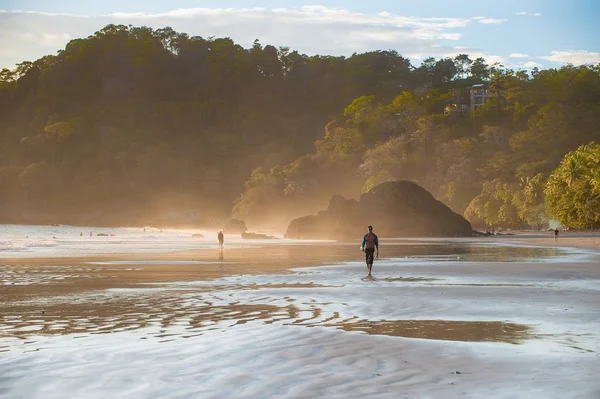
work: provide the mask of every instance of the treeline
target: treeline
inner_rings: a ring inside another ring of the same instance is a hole
[[[598,67],[573,67],[528,73],[511,71],[464,55],[439,60],[427,59],[417,68],[395,51],[375,51],[346,57],[307,56],[286,48],[256,43],[245,49],[228,38],[191,37],[173,30],[109,25],[88,38],[73,40],[55,56],[49,56],[0,72],[0,222],[194,225],[219,223],[232,213],[252,224],[287,223],[291,217],[321,208],[332,193],[354,195],[383,180],[405,178],[420,183],[458,212],[464,212],[473,221],[493,226],[521,226],[542,224],[547,217],[543,191],[549,178],[567,152],[595,140],[600,142],[600,84]],[[476,83],[487,83],[498,96],[473,114],[462,109],[469,103],[468,87]]]

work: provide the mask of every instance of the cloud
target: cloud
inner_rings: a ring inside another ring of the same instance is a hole
[[[497,19],[489,18],[486,18],[478,20],[479,23],[484,24],[500,24],[507,21],[507,19]]]
[[[509,53],[509,58],[526,58],[531,57],[527,54],[521,53],[511,53],[510,55]]]
[[[567,64],[569,63],[577,66],[587,64],[596,64],[600,63],[600,53],[596,52],[589,52],[585,50],[577,50],[559,51],[553,50],[550,56],[544,56],[539,58],[548,60],[554,63],[563,64]]]
[[[494,55],[486,55],[488,56],[484,56],[484,57],[489,65],[492,65],[496,63],[504,65],[505,63],[506,65],[506,58],[502,56]]]
[[[478,16],[474,17],[469,18],[482,24],[499,24],[508,21],[507,19],[498,19],[490,18],[483,16]]]
[[[59,47],[64,46],[64,44],[71,40],[71,36],[66,33],[57,34],[45,33],[23,33],[23,38],[30,41],[35,42],[44,46],[53,47]]]
[[[448,42],[460,41],[467,25],[475,23],[471,18],[411,17],[384,12],[376,13],[358,13],[339,8],[329,8],[321,6],[304,6],[295,8],[194,8],[176,9],[161,13],[117,13],[100,16],[90,16],[24,11],[0,11],[0,49],[10,49],[10,57],[0,57],[0,66],[9,66],[24,60],[33,60],[62,49],[71,38],[86,37],[109,24],[144,25],[154,28],[170,26],[175,30],[205,37],[229,37],[243,46],[250,47],[257,37],[262,43],[290,47],[306,54],[350,55],[354,52],[360,52],[378,49],[395,49],[404,54],[424,54],[428,56],[440,56],[452,48]]]
[[[488,65],[492,65],[496,63],[503,64],[503,66],[506,62],[506,58],[501,56],[486,53],[485,51],[479,48],[469,47],[456,46],[451,50],[444,52],[441,56],[452,58],[460,54],[467,54],[471,60],[475,60],[477,58],[484,58]]]
[[[522,11],[524,12],[517,12],[516,15],[525,16],[529,16],[540,17],[541,15],[541,14],[537,12],[533,13],[527,12]]]
[[[540,69],[544,68],[544,65],[541,64],[533,61],[529,61],[522,64],[523,67],[527,69],[540,68]]]

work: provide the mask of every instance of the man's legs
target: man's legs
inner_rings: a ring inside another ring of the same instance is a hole
[[[368,276],[371,276],[372,266],[373,265],[374,249],[365,249],[366,257],[366,262],[367,266]]]

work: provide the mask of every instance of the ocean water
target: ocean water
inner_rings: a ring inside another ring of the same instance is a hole
[[[217,249],[217,231],[144,228],[116,228],[60,225],[56,226],[42,225],[0,225],[0,258],[65,257],[75,257],[122,254],[165,254],[196,250],[206,250]],[[539,247],[522,245],[509,238],[492,241],[476,238],[443,239],[439,238],[380,238],[382,257],[395,262],[408,262],[413,265],[423,262],[427,263],[438,262],[517,262],[521,261],[540,262],[550,262],[559,261],[567,255],[571,261],[588,258],[587,250],[557,247]],[[276,240],[246,240],[237,235],[225,235],[225,249],[267,247],[282,244],[295,248],[293,256],[310,254],[321,250],[320,261],[326,261],[334,254],[345,259],[362,259],[362,254],[359,250],[360,242],[339,242],[323,240],[298,240],[284,239],[283,234],[271,231],[259,232],[276,237]],[[205,237],[192,237],[200,233]]]
[[[62,257],[85,256],[136,253],[170,253],[191,250],[217,248],[217,231],[197,230],[177,230],[148,228],[114,228],[61,225],[57,226],[39,225],[0,225],[0,258],[25,257]],[[229,248],[238,248],[246,246],[249,242],[239,237],[225,235],[225,245]],[[203,234],[204,238],[192,237],[193,234]],[[261,240],[253,240],[252,243],[261,243]],[[97,234],[107,234],[101,237]]]

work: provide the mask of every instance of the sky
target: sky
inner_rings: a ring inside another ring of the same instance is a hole
[[[0,0],[0,68],[11,68],[21,61],[33,61],[45,55],[54,54],[73,39],[89,36],[109,23],[159,28],[169,26],[177,31],[204,37],[229,37],[242,46],[250,47],[256,38],[264,45],[286,46],[305,54],[341,55],[348,56],[355,52],[395,49],[417,66],[426,57],[453,57],[464,52],[472,58],[483,57],[490,63],[498,62],[512,69],[552,68],[571,63],[575,65],[600,63],[600,25],[596,20],[600,13],[600,0],[505,0],[491,2],[487,0],[402,0],[322,1],[282,0],[278,1],[202,0],[141,1],[137,0],[70,1],[64,0]]]

